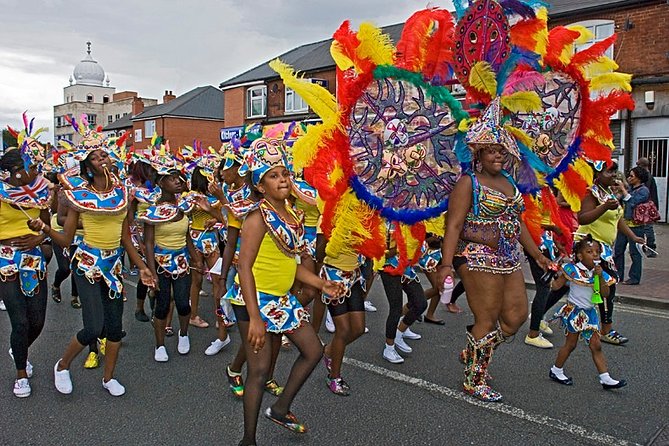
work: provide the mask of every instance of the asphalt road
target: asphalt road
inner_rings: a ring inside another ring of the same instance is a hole
[[[587,347],[581,343],[566,365],[566,372],[575,379],[574,387],[561,386],[546,377],[557,350],[541,350],[524,345],[521,337],[497,350],[491,369],[495,388],[504,394],[504,404],[483,404],[461,393],[462,367],[456,356],[464,344],[465,325],[473,319],[469,311],[454,316],[440,309],[438,314],[447,320],[446,327],[421,323],[412,328],[425,337],[419,341],[409,341],[414,350],[401,365],[392,365],[382,359],[383,331],[387,307],[380,281],[376,281],[370,297],[380,311],[367,314],[369,332],[349,348],[343,374],[353,390],[350,397],[333,396],[325,386],[326,371],[320,364],[297,398],[293,410],[311,429],[306,435],[293,434],[260,417],[257,444],[268,445],[602,445],[646,444],[669,421],[669,394],[667,376],[669,312],[619,305],[616,328],[632,340],[624,347],[604,345],[613,378],[626,378],[630,384],[620,391],[603,392]],[[207,358],[203,352],[214,338],[216,329],[191,329],[191,353],[182,357],[176,351],[176,337],[168,338],[169,363],[154,363],[151,325],[134,320],[134,287],[125,308],[125,327],[129,334],[124,340],[116,375],[128,392],[120,398],[111,397],[101,386],[102,369],[83,370],[84,353],[73,362],[73,394],[63,396],[54,389],[52,368],[70,338],[81,326],[80,311],[69,307],[69,285],[65,281],[61,305],[50,300],[45,329],[31,350],[30,359],[35,367],[31,397],[20,400],[11,394],[15,370],[8,354],[9,318],[0,316],[0,369],[0,445],[140,445],[147,444],[236,445],[242,434],[242,403],[230,395],[224,371],[239,345],[238,331],[232,331],[233,343],[216,356]],[[295,347],[280,354],[277,379],[283,383],[296,354]],[[558,346],[562,344],[563,334],[557,333],[551,338]],[[210,298],[204,298],[200,308],[210,308]],[[274,398],[266,395],[263,408]]]

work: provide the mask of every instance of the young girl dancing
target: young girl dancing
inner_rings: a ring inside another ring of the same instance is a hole
[[[602,351],[599,332],[600,328],[600,322],[595,305],[602,302],[602,298],[608,297],[610,290],[610,286],[616,282],[609,274],[605,272],[600,264],[600,244],[594,240],[589,233],[575,244],[574,249],[575,263],[566,263],[562,268],[562,275],[554,280],[552,286],[553,291],[559,289],[568,283],[569,289],[568,302],[556,314],[561,320],[566,332],[566,343],[560,350],[554,365],[549,372],[549,378],[561,384],[568,385],[574,384],[572,378],[565,375],[563,367],[572,352],[576,347],[579,337],[582,337],[590,348],[595,365],[599,373],[599,380],[605,390],[609,390],[623,387],[627,384],[625,380],[617,381],[610,377],[606,360]]]
[[[246,159],[246,165],[250,170],[253,185],[263,197],[255,210],[249,213],[242,225],[243,236],[238,263],[238,281],[225,296],[232,301],[247,359],[247,375],[244,394],[244,436],[239,445],[255,445],[257,419],[272,358],[271,349],[272,339],[286,334],[300,353],[292,368],[283,392],[273,405],[265,410],[265,416],[274,422],[294,432],[303,433],[308,429],[289,411],[293,399],[320,360],[323,348],[315,332],[306,319],[306,312],[295,297],[288,292],[296,279],[336,297],[343,295],[343,287],[330,281],[324,281],[298,264],[297,259],[302,249],[303,228],[301,219],[293,208],[287,205],[291,190],[290,176],[280,141],[260,139],[254,141]]]

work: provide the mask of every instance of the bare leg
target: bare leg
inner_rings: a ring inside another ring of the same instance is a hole
[[[555,363],[555,367],[562,368],[572,352],[576,348],[578,340],[579,334],[577,333],[568,333],[566,337],[565,344],[559,351]]]
[[[336,329],[333,339],[325,348],[325,355],[331,359],[331,367],[330,378],[337,378],[341,376],[341,368],[346,346],[350,344],[364,333],[365,325],[365,312],[350,312],[334,317],[333,319]]]
[[[589,345],[591,352],[593,360],[597,369],[600,374],[608,371],[607,361],[602,351],[601,346],[601,342],[598,334],[596,332],[590,340],[590,344]]]
[[[104,365],[103,376],[104,382],[108,382],[110,380],[114,378],[114,372],[118,357],[119,351],[121,346],[121,342],[112,342],[108,340],[106,344],[106,348]]]

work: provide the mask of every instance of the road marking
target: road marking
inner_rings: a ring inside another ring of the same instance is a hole
[[[665,319],[669,319],[669,312],[661,310],[658,310],[633,306],[621,304],[616,304],[614,311],[621,311],[627,313],[637,314],[651,316],[660,318]]]
[[[501,403],[486,403],[464,394],[461,390],[456,390],[424,380],[351,358],[345,357],[345,363],[390,379],[417,387],[455,399],[488,410],[511,416],[529,422],[559,430],[581,438],[607,445],[624,446],[642,446],[637,443],[615,437],[557,419],[542,415],[529,413],[520,408]]]

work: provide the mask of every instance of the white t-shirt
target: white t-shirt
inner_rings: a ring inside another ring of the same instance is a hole
[[[568,283],[569,289],[568,301],[581,308],[586,309],[594,308],[594,304],[592,303],[593,287],[590,285],[586,286],[570,281]]]

